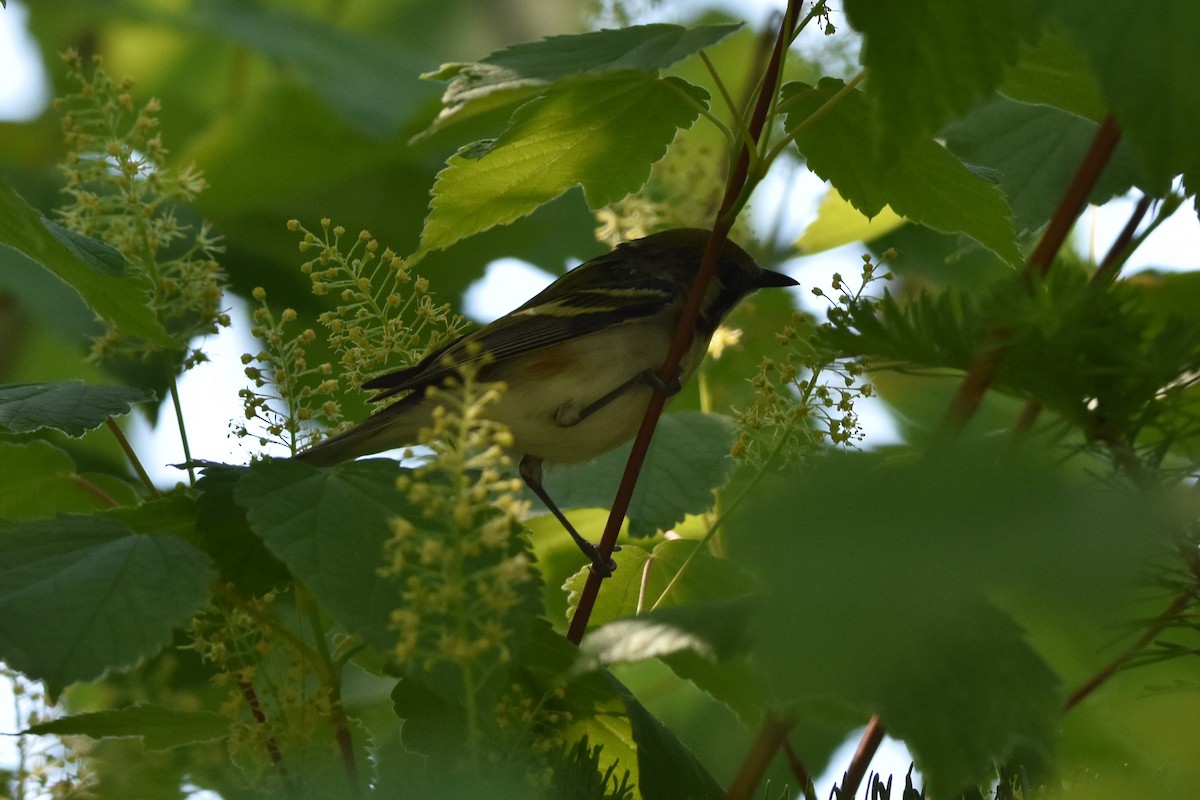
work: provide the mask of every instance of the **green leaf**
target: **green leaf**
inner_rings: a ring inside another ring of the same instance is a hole
[[[1033,598],[1036,605],[1075,609],[1099,629],[1107,629],[1142,579],[1141,572],[1171,524],[1150,506],[1094,484],[1075,486],[1051,467],[997,446],[972,441],[921,460],[892,459],[879,453],[835,457],[765,482],[765,491],[731,520],[728,539],[734,556],[757,574],[765,588],[754,627],[755,660],[781,699],[837,701],[846,711],[879,712],[885,725],[913,749],[933,796],[947,797],[1017,751],[1049,752],[1060,717],[1057,677],[1011,619],[980,597]]]
[[[93,310],[128,334],[138,336],[154,344],[170,347],[174,344],[149,307],[152,284],[146,276],[130,272],[119,253],[103,243],[69,232],[48,220],[31,207],[5,183],[0,180],[0,246],[7,246],[23,254],[69,284]]]
[[[862,61],[869,71],[868,94],[876,101],[875,123],[890,136],[877,140],[888,167],[907,160],[909,141],[927,137],[953,116],[966,111],[998,86],[1007,68],[1016,61],[1022,37],[1032,37],[1037,29],[1030,18],[1025,0],[992,0],[984,3],[930,0],[847,0],[843,8],[851,25],[864,34]]]
[[[0,442],[0,484],[6,488],[0,495],[0,519],[18,520],[51,517],[59,513],[95,511],[108,506],[108,501],[99,493],[100,489],[77,474],[75,464],[67,453],[47,442],[37,440],[23,443]]]
[[[797,135],[797,145],[814,173],[833,184],[840,194],[865,215],[872,218],[886,206],[905,218],[944,232],[965,233],[1014,266],[1022,260],[1016,244],[1010,210],[1000,189],[964,166],[954,155],[932,139],[914,139],[905,143],[904,157],[894,164],[881,166],[873,156],[885,130],[876,126],[864,95],[852,90]],[[840,80],[823,78],[816,88],[798,82],[785,85],[781,92],[788,103],[788,127],[794,128],[845,87]]]
[[[904,224],[905,220],[885,205],[875,216],[868,218],[857,210],[832,187],[825,194],[818,208],[817,217],[807,226],[795,245],[798,255],[812,255],[851,243],[871,241],[892,231]]]
[[[401,471],[397,463],[383,458],[348,463],[333,470],[322,470],[291,459],[255,464],[239,481],[234,492],[237,503],[246,509],[250,526],[276,558],[283,562],[297,579],[301,580],[347,629],[381,651],[389,651],[397,636],[391,629],[390,614],[399,604],[399,587],[379,574],[385,558],[384,544],[391,536],[390,520],[400,515],[420,520],[420,512],[410,508],[394,484]]]
[[[1091,143],[1099,126],[1089,120],[1046,106],[1028,105],[997,97],[982,104],[965,116],[950,123],[943,131],[947,147],[967,163],[994,170],[1013,210],[1017,231],[1036,231],[1049,220]],[[1101,204],[1115,196],[1125,194],[1140,178],[1140,169],[1128,144],[1120,145],[1103,172],[1090,197],[1090,203]]]
[[[83,735],[95,739],[131,737],[140,737],[148,751],[167,750],[186,745],[219,740],[228,736],[233,720],[221,714],[202,711],[185,711],[156,705],[142,704],[114,710],[72,715],[31,726],[22,733],[38,735]]]
[[[637,747],[638,771],[638,787],[644,800],[665,800],[719,798],[724,795],[720,785],[679,739],[656,718],[623,686],[615,679],[609,679],[624,703]]]
[[[73,437],[80,437],[87,431],[100,426],[110,417],[129,413],[133,404],[154,401],[153,395],[139,389],[119,386],[91,386],[73,380],[53,383],[0,385],[0,428],[15,433],[31,432],[45,428],[57,429]]]
[[[447,167],[438,173],[417,256],[445,248],[469,236],[523,217],[577,185],[582,185],[589,208],[600,208],[640,188],[649,177],[651,165],[664,155],[677,130],[691,126],[708,100],[706,91],[676,78],[658,78],[643,72],[626,71],[583,76],[563,81],[535,100],[518,109],[509,128],[481,154],[478,150],[450,157]]]
[[[746,662],[745,653],[749,646],[748,627],[751,603],[744,598],[664,608],[610,622],[588,632],[580,646],[575,670],[586,670],[655,658],[662,660],[672,671],[726,705],[751,729],[759,723],[769,696],[765,683]]]
[[[222,0],[198,6],[196,22],[203,28],[245,46],[294,71],[341,119],[364,134],[379,138],[393,136],[421,105],[435,97],[436,90],[416,78],[428,61],[425,56],[405,50],[395,41],[378,38],[361,31],[351,31],[284,8]]]
[[[214,560],[221,580],[231,582],[246,596],[259,595],[283,584],[290,579],[287,568],[269,552],[263,542],[251,529],[245,511],[234,499],[238,481],[249,471],[248,467],[206,465],[196,488],[200,491],[193,519],[198,546]]]
[[[212,571],[208,558],[180,539],[167,535],[139,535],[117,522],[99,517],[70,515],[51,520],[20,522],[0,529],[0,658],[32,678],[45,680],[53,692],[75,681],[93,679],[109,668],[120,668],[156,653],[170,641],[172,630],[184,624],[207,600]]]
[[[1105,97],[1125,133],[1134,144],[1152,179],[1164,184],[1178,174],[1200,175],[1200,148],[1196,147],[1195,134],[1200,128],[1200,84],[1193,77],[1200,73],[1200,48],[1195,47],[1196,32],[1200,30],[1200,4],[1184,0],[1159,0],[1139,4],[1134,14],[1128,13],[1128,6],[1116,0],[1064,0],[1049,6],[1092,66]]]
[[[579,669],[590,670],[654,658],[663,658],[682,652],[689,652],[709,661],[721,661],[744,651],[748,643],[746,635],[750,606],[745,599],[659,609],[638,616],[615,620],[591,631],[580,644]]]
[[[1108,109],[1093,74],[1079,49],[1059,30],[1052,28],[1045,31],[1036,44],[1023,43],[1017,64],[1009,71],[999,91],[1011,99],[1026,103],[1048,105],[1098,123],[1107,115]]]
[[[119,522],[139,534],[166,533],[194,543],[196,522],[196,501],[182,488],[152,500],[133,505],[107,509],[103,513],[103,517]]]
[[[729,454],[733,439],[733,426],[729,419],[721,415],[685,411],[662,415],[627,512],[630,535],[637,537],[671,529],[688,514],[700,514],[713,505],[712,491],[726,485],[735,465]],[[626,444],[584,465],[548,468],[543,485],[560,508],[610,507],[626,465],[632,444]]]
[[[428,135],[452,120],[456,122],[536,94],[552,83],[581,74],[632,70],[657,71],[719,41],[740,28],[741,24],[704,25],[690,28],[666,24],[651,24],[568,35],[548,37],[539,42],[517,44],[492,53],[479,62],[447,64],[424,78],[450,81],[442,98],[444,108],[424,135]]]

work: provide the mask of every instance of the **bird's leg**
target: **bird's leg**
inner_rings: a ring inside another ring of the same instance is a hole
[[[547,493],[542,483],[542,459],[525,454],[519,464],[519,472],[524,481],[563,526],[579,548],[592,561],[592,569],[602,577],[610,577],[616,568],[615,562],[610,558],[606,560],[601,555],[596,546],[580,535]]]
[[[647,369],[638,373],[600,398],[581,409],[576,409],[573,403],[566,403],[555,411],[555,422],[562,427],[572,427],[632,389],[647,385],[669,397],[681,391],[681,369],[677,374],[674,380],[669,383],[663,382],[655,370]]]

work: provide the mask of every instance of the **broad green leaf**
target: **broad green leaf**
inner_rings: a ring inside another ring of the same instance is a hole
[[[1092,643],[1125,604],[1169,526],[1154,509],[1096,485],[1074,485],[1052,467],[976,441],[918,461],[893,460],[877,453],[830,457],[808,470],[768,479],[765,491],[731,521],[728,538],[734,557],[758,575],[765,587],[755,628],[755,659],[781,700],[836,700],[848,711],[879,712],[887,728],[909,744],[934,796],[952,796],[958,788],[989,773],[993,764],[1019,752],[1049,752],[1059,720],[1059,689],[1055,673],[1025,639],[1019,626],[985,598],[1036,598],[1036,604],[1074,610],[1075,634]]]
[[[812,255],[848,244],[871,241],[890,232],[903,225],[906,221],[885,205],[875,216],[869,218],[857,210],[838,193],[836,189],[831,188],[825,194],[818,208],[817,217],[807,226],[795,245],[799,255]]]
[[[720,661],[744,651],[748,644],[746,635],[750,607],[747,600],[739,600],[696,604],[653,611],[638,616],[615,620],[591,631],[580,644],[580,659],[578,668],[588,670],[689,652],[709,661]]]
[[[392,536],[389,521],[400,514],[420,520],[394,486],[401,469],[396,462],[382,458],[350,463],[328,472],[290,459],[254,465],[239,481],[234,492],[237,503],[247,511],[248,522],[270,552],[290,569],[350,632],[382,651],[389,652],[397,637],[391,629],[390,614],[400,603],[400,587],[378,574],[385,561],[385,542]]]
[[[151,282],[147,277],[130,272],[122,256],[104,243],[71,232],[48,220],[31,207],[4,182],[0,182],[0,244],[18,251],[54,274],[73,288],[92,309],[130,335],[135,335],[155,344],[171,347],[175,345],[149,308]]]
[[[576,669],[590,669],[657,658],[661,660],[678,676],[693,683],[700,689],[727,706],[750,728],[759,723],[769,696],[765,683],[747,664],[744,655],[749,646],[748,629],[750,602],[744,598],[695,603],[656,610],[633,617],[618,619],[591,630],[581,643]]]
[[[13,433],[31,432],[44,428],[54,428],[74,437],[82,436],[87,431],[100,426],[110,417],[128,414],[133,404],[154,401],[153,395],[139,389],[119,386],[92,386],[73,380],[53,383],[0,385],[0,428]]]
[[[866,97],[853,90],[798,134],[797,144],[812,171],[829,182],[858,210],[870,218],[889,205],[896,214],[943,232],[965,233],[1012,265],[1022,260],[1015,244],[1011,212],[1000,189],[972,171],[933,139],[919,138],[904,143],[904,157],[891,165],[880,165],[873,154],[885,131],[875,125]],[[795,127],[843,88],[843,82],[824,77],[816,88],[800,83],[786,84],[781,91],[788,102],[788,127]]]
[[[636,545],[625,544],[611,556],[616,565],[615,573],[604,581],[603,590],[599,593],[587,625],[591,629],[616,619],[634,615],[640,611],[646,596],[641,587],[641,575],[651,557],[651,552]],[[587,580],[590,567],[584,565],[561,586],[567,593],[567,618],[574,616],[580,594]]]
[[[1019,103],[998,97],[982,104],[963,117],[952,122],[942,131],[947,147],[966,162],[978,167],[994,170],[1013,210],[1017,231],[1036,231],[1049,220],[1099,128],[1095,122],[1049,107]],[[1090,202],[1099,204],[1124,193],[1139,180],[1140,170],[1129,145],[1119,145],[1092,192]]]
[[[705,768],[679,739],[645,708],[627,689],[614,679],[609,679],[623,700],[637,747],[638,769],[638,787],[644,800],[665,800],[719,798],[723,796],[722,788]]]
[[[1009,72],[999,90],[1005,96],[1024,103],[1048,105],[1099,123],[1107,115],[1108,109],[1093,74],[1079,50],[1061,31],[1052,28],[1045,31],[1035,44],[1023,43],[1017,63]]]
[[[105,711],[72,715],[31,726],[24,733],[38,735],[83,735],[94,739],[132,737],[141,738],[147,750],[166,750],[186,745],[218,740],[228,736],[233,720],[221,714],[203,711],[187,711],[156,705],[145,704]]]
[[[45,441],[34,440],[26,443],[0,442],[0,485],[5,487],[0,496],[0,519],[16,520],[52,517],[60,513],[94,511],[111,506],[114,499],[101,486],[77,473],[75,464],[66,452]]]
[[[417,79],[428,58],[406,50],[395,41],[381,39],[360,31],[350,31],[311,16],[296,13],[289,8],[222,0],[201,5],[194,24],[238,43],[294,71],[346,123],[365,134],[380,138],[393,136],[421,105],[435,96],[436,90]]]
[[[438,71],[426,74],[425,78],[450,81],[442,98],[443,108],[424,136],[452,121],[456,122],[471,116],[533,95],[554,82],[580,74],[633,70],[655,72],[719,41],[740,28],[740,24],[703,25],[691,28],[659,23],[545,38],[538,42],[517,44],[492,53],[479,62],[445,64]]]
[[[139,535],[115,521],[93,516],[69,515],[55,519],[21,522],[0,529],[0,658],[29,677],[46,681],[53,692],[75,681],[94,679],[107,669],[124,667],[154,654],[170,642],[172,630],[182,625],[207,601],[212,569],[206,556],[173,535]]]
[[[396,461],[375,458],[323,470],[292,460],[255,464],[234,489],[237,503],[247,510],[250,525],[274,556],[288,567],[347,630],[377,649],[387,660],[396,660],[396,644],[404,640],[410,659],[402,664],[449,702],[493,702],[506,685],[507,670],[528,639],[530,620],[540,613],[541,585],[534,572],[528,580],[507,580],[510,568],[527,560],[527,540],[516,529],[494,540],[499,546],[482,545],[483,531],[458,529],[447,511],[415,504],[395,486],[401,471]],[[441,648],[447,637],[485,636],[500,635],[500,640],[471,656],[471,674]],[[408,524],[403,540],[414,548],[399,555],[384,546],[398,535],[393,523],[402,517]],[[419,626],[400,629],[393,620],[396,610],[408,607],[419,613]],[[495,605],[482,601],[479,594],[505,594]],[[430,482],[446,479],[436,475],[416,479]],[[417,600],[405,600],[405,593],[419,592]],[[490,510],[476,517],[482,525]]]
[[[1056,775],[1090,774],[1088,781],[1064,781],[1043,794],[1049,800],[1125,800],[1129,798],[1160,798],[1189,797],[1200,784],[1200,761],[1190,756],[1191,733],[1200,725],[1200,695],[1195,690],[1194,657],[1173,659],[1156,665],[1124,670],[1111,678],[1102,688],[1062,718],[1061,744],[1055,766]],[[1167,598],[1161,597],[1156,605],[1161,609]],[[1122,644],[1132,640],[1136,634],[1131,634]]]
[[[699,543],[691,539],[682,538],[662,542],[649,551],[633,545],[623,545],[622,550],[612,555],[618,567],[613,576],[607,579],[589,618],[589,628],[648,611],[658,603],[660,608],[730,599],[744,596],[755,588],[754,580],[730,560],[715,557],[703,550],[696,552]],[[568,603],[572,613],[589,571],[585,569],[572,576],[563,586],[569,592]],[[686,570],[680,575],[684,563],[695,553]]]
[[[140,504],[108,509],[103,512],[103,516],[127,526],[136,533],[165,533],[173,535],[195,544],[195,533],[197,509],[196,501],[184,490],[180,489]]]
[[[1104,95],[1126,135],[1131,139],[1153,180],[1165,183],[1178,174],[1200,175],[1200,148],[1196,148],[1196,131],[1200,129],[1200,85],[1193,77],[1200,73],[1200,48],[1195,47],[1197,33],[1200,29],[1200,4],[1185,0],[1156,0],[1139,4],[1131,15],[1128,6],[1116,0],[1064,0],[1049,6],[1089,62]]]
[[[866,90],[876,103],[875,123],[890,134],[877,142],[888,166],[907,160],[909,140],[922,139],[937,131],[946,120],[969,109],[998,86],[1007,68],[1016,61],[1021,39],[1034,37],[1036,31],[1026,0],[992,0],[980,3],[951,0],[847,0],[844,9],[850,24],[864,35],[862,61],[870,72]]]
[[[250,527],[245,510],[233,499],[238,482],[248,471],[248,467],[207,465],[197,485],[199,492],[193,519],[198,546],[212,557],[222,581],[232,582],[240,592],[250,596],[262,594],[288,581],[290,576],[286,567],[268,551],[263,542]]]
[[[451,157],[437,177],[417,256],[447,247],[464,238],[527,215],[579,184],[590,208],[600,208],[640,188],[649,177],[651,165],[664,155],[677,130],[692,125],[707,100],[706,91],[675,78],[658,78],[643,72],[624,71],[579,77],[557,83],[553,89],[516,111],[511,126],[494,142],[478,143]]]
[[[672,528],[688,514],[700,514],[713,505],[713,492],[727,482],[735,465],[729,454],[733,438],[731,420],[720,415],[685,411],[662,415],[627,512],[630,535],[637,537]],[[611,507],[632,446],[628,443],[582,466],[551,467],[546,471],[544,486],[560,508]]]

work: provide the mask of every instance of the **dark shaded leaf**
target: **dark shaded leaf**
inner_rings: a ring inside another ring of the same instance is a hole
[[[71,436],[77,437],[103,424],[107,418],[129,413],[133,404],[155,400],[154,395],[135,388],[119,386],[92,386],[75,380],[52,383],[32,384],[13,384],[0,386],[0,428],[16,433],[32,432],[46,427],[60,430]]]
[[[108,668],[124,667],[156,653],[170,641],[172,629],[182,625],[207,601],[212,571],[209,559],[192,546],[171,535],[137,535],[121,523],[95,516],[64,516],[56,519],[21,522],[0,529],[0,658],[32,678],[46,681],[53,692],[75,681],[95,678]]]
[[[33,209],[6,184],[0,181],[0,246],[11,247],[51,272],[70,285],[93,310],[128,334],[135,335],[155,344],[170,347],[174,344],[149,307],[151,284],[149,278],[120,268],[117,262],[119,255],[105,244],[77,234],[68,233]]]
[[[228,736],[233,720],[221,714],[203,711],[186,711],[155,705],[136,705],[120,709],[72,715],[31,726],[24,733],[38,735],[83,735],[94,739],[132,737],[141,738],[147,750],[165,750],[186,745],[223,739]]]
[[[733,439],[732,423],[728,418],[718,415],[685,411],[662,415],[628,509],[629,531],[632,536],[645,536],[670,529],[690,514],[700,514],[713,505],[712,492],[726,484],[735,465],[729,454]],[[560,508],[610,507],[626,465],[632,444],[628,443],[584,465],[548,468],[543,485]]]

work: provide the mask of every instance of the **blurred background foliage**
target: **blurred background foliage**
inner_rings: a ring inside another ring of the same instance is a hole
[[[56,96],[64,92],[62,51],[102,54],[111,75],[136,77],[135,96],[162,100],[161,131],[174,166],[197,163],[210,185],[180,216],[193,225],[206,218],[224,241],[221,262],[237,295],[265,285],[272,303],[315,315],[315,306],[287,220],[329,218],[353,231],[362,228],[401,254],[415,251],[435,175],[460,145],[498,134],[511,109],[476,115],[414,140],[437,115],[443,84],[418,78],[446,62],[475,60],[504,46],[595,25],[596,4],[587,0],[305,0],[268,2],[248,0],[40,0],[30,10],[30,26]],[[1136,617],[1151,619],[1186,580],[1113,547],[1099,551],[1124,579],[1143,569],[1153,573],[1141,584],[1078,583],[1106,575],[1039,548],[1042,529],[1022,528],[1031,496],[1051,510],[1070,500],[1073,524],[1054,530],[1076,544],[1097,531],[1131,523],[1036,481],[990,484],[964,467],[894,481],[872,456],[831,461],[819,474],[773,489],[743,524],[748,536],[770,531],[744,559],[789,570],[776,582],[805,613],[771,635],[779,670],[799,669],[793,681],[827,680],[876,701],[870,670],[912,678],[924,675],[927,652],[848,649],[842,637],[864,618],[879,625],[878,609],[850,607],[831,615],[822,603],[851,589],[829,577],[859,572],[859,581],[899,584],[907,604],[889,611],[923,622],[914,642],[939,640],[938,597],[922,597],[925,573],[901,574],[906,559],[920,558],[942,584],[968,564],[967,582],[985,584],[995,553],[974,554],[957,534],[982,513],[996,525],[1030,532],[1015,558],[1028,560],[1039,585],[1002,585],[994,592],[1069,690],[1121,649]],[[1180,791],[1200,779],[1187,755],[1199,716],[1193,660],[1164,657],[1162,664],[1120,675],[1103,688],[1104,705],[1084,706],[1064,718],[1058,758],[1070,791],[1085,787],[1095,763],[1126,766],[1106,783],[1107,798],[1158,786]],[[77,378],[96,383],[113,382],[83,358],[94,316],[70,289],[8,248],[0,248],[0,384]],[[517,257],[555,274],[604,250],[579,192],[572,191],[526,218],[462,241],[420,263],[438,298],[460,307],[463,294],[497,257]],[[723,782],[731,777],[751,738],[726,706],[651,661],[616,671]],[[904,286],[977,290],[1010,273],[998,258],[954,238],[909,224],[871,243],[872,252],[900,251],[893,267]],[[0,122],[0,174],[33,206],[46,212],[61,203],[63,143],[57,114],[49,109],[28,122]],[[713,405],[723,409],[744,400],[762,347],[790,300],[778,293],[739,310],[744,346],[711,367]],[[958,379],[883,372],[872,379],[900,414],[902,433],[916,441],[936,426]],[[168,651],[140,670],[161,677],[161,684],[114,679],[79,689],[78,706],[108,705],[169,695],[182,685],[195,692],[203,684],[192,654]],[[730,86],[739,87],[759,55],[758,18],[714,48],[709,53]],[[389,686],[356,672],[347,678],[346,698],[352,711],[392,735]],[[153,779],[156,759],[132,748],[104,760],[120,769],[137,759],[140,772],[105,776],[106,781],[144,779],[144,785],[111,790],[110,796],[150,797],[172,783]],[[102,430],[78,442],[54,439],[73,454],[81,472],[100,464],[123,471],[123,459]],[[534,524],[541,562],[558,578],[578,567],[561,532],[539,519]],[[823,726],[815,713],[799,725],[813,768],[834,749],[846,724]],[[1008,429],[1019,412],[1019,401],[992,392],[970,433]],[[952,141],[986,162],[987,106],[948,134]],[[844,52],[831,50],[820,73],[797,58],[790,79],[805,80],[850,69]],[[990,625],[1014,641],[1023,638],[990,609],[967,604],[981,631]],[[787,242],[768,238],[756,255],[767,266],[792,256]],[[709,127],[701,123],[688,143],[698,158],[714,159]],[[1195,299],[1195,280],[1162,294],[1185,309]],[[688,80],[713,88],[694,59],[677,68]],[[1028,693],[1041,703],[1051,681],[1040,673]],[[690,387],[674,407],[698,407],[698,392]],[[1077,460],[1066,468],[1092,477],[1096,462]],[[725,19],[716,12],[698,10],[691,22]],[[814,650],[839,654],[834,661],[805,660]],[[980,470],[990,462],[987,450],[967,465]],[[597,516],[582,532],[593,536],[603,521]],[[915,507],[931,512],[896,516],[895,510]]]

